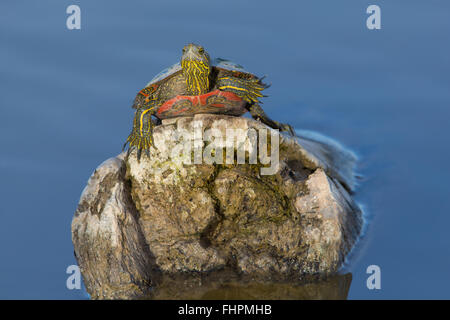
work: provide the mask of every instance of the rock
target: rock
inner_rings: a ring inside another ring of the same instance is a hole
[[[72,223],[72,237],[78,262],[89,294],[96,299],[132,298],[153,295],[166,274],[202,275],[226,273],[257,281],[285,281],[300,280],[307,276],[335,274],[356,242],[362,226],[361,211],[349,195],[354,186],[355,157],[337,144],[321,136],[300,132],[300,138],[290,138],[271,130],[267,138],[268,146],[261,147],[254,143],[252,133],[259,133],[258,141],[262,141],[267,127],[251,119],[219,115],[197,115],[166,120],[154,130],[156,149],[152,149],[150,159],[144,155],[139,162],[134,151],[128,156],[122,154],[105,162],[93,173],[83,193]],[[243,146],[247,147],[243,164],[236,164],[235,156],[230,157],[232,164],[226,163],[227,151],[240,151]],[[237,133],[242,140],[235,144],[226,139],[229,128],[243,130]],[[264,162],[269,157],[260,157],[264,148],[270,156],[271,163]],[[260,155],[258,163],[249,164],[256,153]],[[279,157],[273,156],[279,149]],[[219,163],[211,163],[211,157]],[[203,142],[205,136],[209,142]]]
[[[87,186],[83,192],[72,222],[72,240],[74,244],[76,257],[82,273],[87,290],[93,298],[104,299],[123,298],[131,295],[149,295],[151,282],[151,266],[155,265],[152,255],[146,243],[138,220],[139,214],[131,198],[129,184],[125,179],[125,168],[122,156],[107,160],[97,168],[90,178]]]

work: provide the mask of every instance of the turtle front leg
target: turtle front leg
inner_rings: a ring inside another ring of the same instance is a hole
[[[152,121],[152,115],[156,113],[157,107],[156,103],[152,100],[151,103],[140,108],[136,110],[133,122],[133,126],[132,130],[125,143],[122,149],[125,149],[126,145],[129,144],[128,154],[133,148],[137,148],[137,157],[140,161],[142,150],[146,153],[149,158],[150,156],[149,150],[154,144],[153,136],[152,134],[154,125]]]
[[[288,124],[284,124],[273,120],[268,117],[260,105],[256,103],[255,103],[248,106],[248,109],[252,117],[256,120],[258,120],[265,124],[274,129],[277,129],[284,132],[289,132],[292,136],[296,136],[295,132],[292,127]]]

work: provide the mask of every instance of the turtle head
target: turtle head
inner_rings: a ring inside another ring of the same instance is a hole
[[[181,62],[182,66],[190,63],[194,63],[201,64],[208,68],[209,70],[210,58],[206,51],[202,46],[191,43],[183,47],[182,54]]]
[[[201,46],[192,43],[185,46],[182,51],[181,64],[182,69],[185,76],[188,89],[192,95],[198,95],[203,94],[209,91],[210,58],[208,54],[205,49]]]

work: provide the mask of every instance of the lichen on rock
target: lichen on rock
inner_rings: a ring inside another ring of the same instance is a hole
[[[287,137],[271,130],[268,149],[275,148],[279,139],[279,162],[273,175],[261,175],[261,168],[268,166],[258,163],[249,164],[253,145],[250,136],[244,136],[241,141],[247,148],[246,163],[211,163],[207,161],[196,162],[196,145],[204,149],[208,146],[196,132],[203,136],[211,129],[225,138],[228,128],[239,129],[243,131],[268,129],[262,123],[250,119],[219,115],[198,115],[166,120],[154,130],[155,145],[149,158],[137,159],[135,151],[106,161],[92,175],[83,193],[72,223],[72,237],[78,262],[88,291],[93,298],[131,298],[150,294],[162,274],[205,274],[226,270],[236,275],[262,279],[298,280],[307,275],[327,275],[336,273],[359,236],[362,223],[361,211],[351,198],[350,192],[354,187],[354,156],[337,144],[306,134],[297,138]],[[229,141],[217,139],[214,143],[217,149],[238,148],[237,144],[230,146]]]

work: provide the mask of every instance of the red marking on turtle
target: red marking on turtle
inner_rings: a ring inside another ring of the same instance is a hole
[[[174,112],[174,115],[177,115],[188,110],[188,108],[184,108],[176,112]]]
[[[139,93],[140,94],[146,97],[148,97],[155,92],[158,87],[159,86],[155,84],[148,87],[143,88]]]
[[[222,91],[218,89],[202,95],[192,96],[177,96],[169,100],[162,104],[158,110],[157,115],[165,112],[171,109],[175,105],[183,101],[189,101],[193,107],[207,106],[208,104],[207,99],[213,96],[219,97],[223,97],[227,101],[231,103],[241,102],[243,100],[238,96],[231,92]],[[225,107],[225,104],[210,104],[210,106],[217,107]],[[188,108],[183,109],[185,112]],[[177,114],[181,112],[182,111],[177,111]]]

